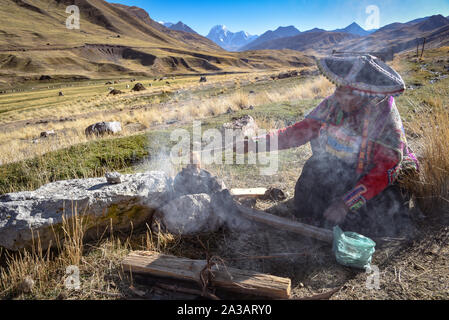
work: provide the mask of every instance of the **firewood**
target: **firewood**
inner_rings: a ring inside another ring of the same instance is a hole
[[[267,190],[266,188],[250,188],[246,189],[242,188],[236,188],[230,190],[232,196],[237,197],[263,197],[265,194]]]
[[[231,291],[270,298],[283,299],[289,299],[291,291],[291,280],[289,279],[261,273],[233,268],[220,265],[213,265],[210,269],[212,274],[210,285],[214,287],[221,288]],[[133,251],[122,261],[123,271],[148,275],[157,277],[199,282],[201,273],[207,263],[205,260],[195,260],[167,255],[151,251]]]
[[[266,212],[243,206],[233,200],[229,190],[224,190],[221,192],[217,192],[212,196],[213,200],[212,203],[217,207],[228,208],[229,214],[237,214],[246,219],[281,229],[287,231],[293,232],[329,243],[333,243],[333,234],[331,230],[321,228],[305,224],[284,218],[270,214]]]
[[[329,230],[309,225],[298,222],[284,218],[270,214],[269,213],[251,208],[245,207],[239,204],[235,204],[238,209],[239,213],[244,217],[250,220],[268,225],[284,230],[296,233],[319,240],[330,243],[334,242],[333,241],[333,234],[331,230]]]

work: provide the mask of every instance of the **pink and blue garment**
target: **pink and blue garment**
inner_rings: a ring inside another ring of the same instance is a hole
[[[270,139],[278,137],[278,150],[291,148],[300,146],[312,140],[318,141],[318,149],[329,153],[344,161],[357,164],[356,169],[360,177],[356,186],[342,198],[351,211],[355,211],[396,181],[401,171],[408,169],[419,170],[418,162],[415,156],[408,147],[401,119],[393,97],[387,97],[383,99],[372,99],[368,105],[353,113],[347,114],[340,108],[336,100],[331,95],[305,117],[307,118],[291,126],[270,134],[266,138],[269,144]]]

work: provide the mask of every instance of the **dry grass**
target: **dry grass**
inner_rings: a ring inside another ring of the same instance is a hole
[[[423,110],[415,118],[412,127],[416,135],[420,137],[420,173],[418,178],[414,177],[408,177],[405,182],[407,186],[415,195],[422,210],[426,213],[440,212],[441,208],[447,208],[449,212],[449,110],[441,102],[438,97],[428,97],[431,108]]]
[[[129,288],[132,284],[132,279],[125,274],[121,267],[121,260],[134,248],[140,250],[150,250],[160,252],[170,252],[174,247],[179,247],[180,237],[162,232],[154,232],[150,230],[143,235],[133,237],[132,232],[125,239],[114,236],[112,223],[105,231],[100,239],[94,244],[85,242],[86,231],[94,225],[94,221],[87,215],[78,214],[75,207],[70,217],[64,215],[62,224],[53,228],[56,244],[53,249],[47,248],[42,248],[40,240],[36,234],[33,248],[16,253],[4,252],[5,267],[0,267],[0,299],[100,299],[125,297],[129,292]],[[70,281],[74,266],[79,269],[79,288],[69,287],[78,283]]]
[[[33,238],[34,245],[30,250],[26,250],[16,254],[12,253],[6,253],[6,268],[0,269],[0,288],[1,296],[10,298],[15,297],[20,297],[24,298],[29,295],[41,298],[64,290],[64,280],[66,268],[70,266],[80,266],[82,262],[84,251],[84,246],[83,239],[87,224],[87,219],[78,215],[76,209],[72,217],[63,216],[63,223],[59,230],[52,229],[56,240],[57,251],[56,252],[48,248],[42,248],[38,233]],[[29,288],[24,290],[23,279],[31,279],[35,284]],[[58,238],[62,232],[62,241]]]
[[[128,124],[140,124],[149,129],[173,120],[184,122],[211,117],[225,113],[229,110],[237,111],[243,109],[274,103],[324,97],[331,94],[334,86],[322,76],[309,82],[296,84],[274,89],[269,87],[251,94],[241,89],[228,93],[226,87],[227,79],[221,76],[209,81],[215,86],[222,87],[223,93],[219,95],[198,96],[190,95],[184,96],[175,94],[162,104],[159,97],[153,97],[149,100],[148,96],[154,93],[151,89],[142,93],[130,93],[120,96],[109,96],[91,97],[78,103],[73,102],[67,105],[36,110],[32,108],[29,114],[16,112],[13,116],[15,121],[25,119],[39,119],[43,117],[71,117],[75,121],[53,122],[42,124],[19,126],[7,131],[0,132],[0,164],[11,163],[87,141],[83,129],[94,123],[102,121],[120,121],[124,129],[119,136],[129,136],[137,131],[125,129]],[[54,129],[58,136],[47,139],[39,139],[36,144],[33,139],[39,138],[40,132]],[[173,85],[174,89],[191,90],[199,85],[188,82]],[[251,76],[242,76],[243,81],[251,83]],[[133,111],[132,107],[140,107]],[[143,102],[145,107],[141,108]]]

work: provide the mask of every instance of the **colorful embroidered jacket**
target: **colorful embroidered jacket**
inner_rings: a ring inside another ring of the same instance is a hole
[[[395,105],[394,98],[390,97],[383,99],[373,99],[364,107],[350,114],[343,112],[335,98],[329,96],[320,105],[307,115],[306,119],[291,126],[265,136],[269,144],[274,137],[278,137],[278,150],[301,146],[311,140],[313,151],[319,150],[330,153],[348,163],[355,164],[356,172],[360,178],[354,189],[348,191],[343,199],[350,210],[355,211],[360,208],[369,200],[373,198],[381,192],[388,186],[395,182],[401,170],[410,168],[418,170],[418,162],[413,153],[409,150],[399,113]]]

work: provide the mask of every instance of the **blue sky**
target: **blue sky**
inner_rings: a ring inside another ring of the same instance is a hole
[[[141,7],[147,11],[152,19],[157,21],[174,22],[182,21],[202,35],[206,35],[213,26],[219,24],[224,24],[233,32],[243,30],[253,34],[261,34],[268,30],[273,30],[280,26],[293,25],[302,31],[316,27],[329,30],[345,27],[354,21],[366,28],[368,15],[365,11],[368,5],[376,5],[379,9],[379,22],[380,26],[395,22],[405,22],[421,17],[437,14],[449,16],[449,0],[324,0],[285,0],[269,1],[265,0],[227,1],[201,0],[191,1],[169,0],[160,1],[150,0],[108,0],[108,1]]]

